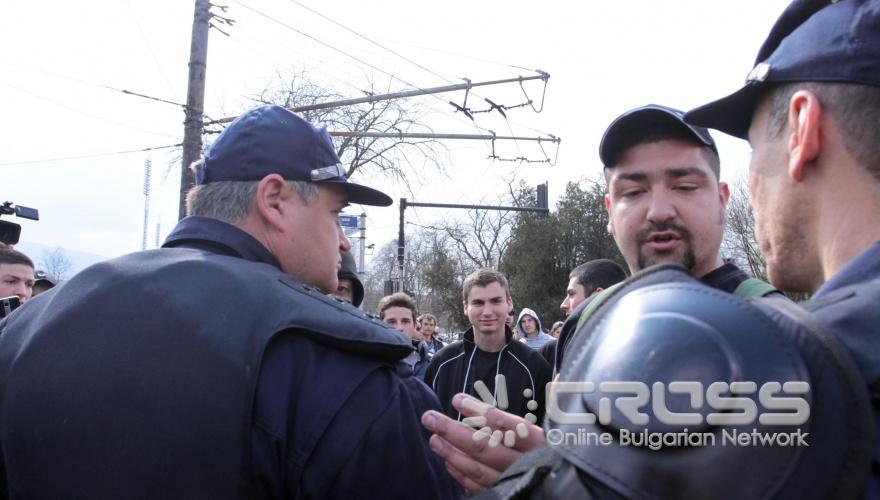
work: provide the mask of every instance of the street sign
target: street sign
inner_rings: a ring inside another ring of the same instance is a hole
[[[355,229],[359,228],[359,223],[358,216],[352,215],[340,214],[339,217],[340,225],[345,228]]]

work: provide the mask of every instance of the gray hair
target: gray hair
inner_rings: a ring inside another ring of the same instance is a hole
[[[250,210],[260,181],[218,181],[193,187],[188,193],[186,199],[187,215],[205,217],[219,220],[232,224],[236,224],[242,221]],[[303,181],[294,181],[286,180],[288,187],[296,193],[304,204],[308,205],[318,197],[319,192],[316,184]]]

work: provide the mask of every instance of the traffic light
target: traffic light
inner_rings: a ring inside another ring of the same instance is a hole
[[[548,183],[546,182],[537,186],[537,207],[539,208],[548,209]]]

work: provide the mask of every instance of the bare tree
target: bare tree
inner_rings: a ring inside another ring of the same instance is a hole
[[[480,268],[499,268],[513,235],[512,231],[518,219],[518,213],[513,211],[475,209],[466,211],[465,216],[447,220],[442,223],[431,226],[433,230],[442,232],[452,244],[447,247],[451,256],[459,261],[466,274]],[[492,203],[481,200],[479,204],[516,206],[535,206],[534,196],[527,196],[530,192],[524,183],[517,184],[514,178],[507,181],[508,195]]]
[[[512,212],[489,210],[468,210],[464,218],[459,220],[447,221],[433,227],[446,235],[452,244],[450,249],[453,256],[459,260],[463,267],[473,270],[486,267],[491,268],[497,268],[503,257],[511,239],[511,229],[516,219],[516,214]]]
[[[731,195],[726,214],[725,235],[722,245],[722,253],[740,266],[745,268],[751,275],[762,280],[767,281],[766,262],[758,244],[755,231],[755,221],[752,209],[749,203],[749,197],[747,183],[743,178],[730,183]]]
[[[55,280],[60,281],[64,279],[72,267],[72,262],[64,249],[59,246],[50,251],[44,251],[39,264],[43,270],[52,276]]]
[[[424,276],[424,270],[430,267],[435,257],[435,248],[444,244],[436,242],[436,233],[425,231],[416,231],[406,237],[406,255],[402,289],[412,297],[419,311],[430,309],[431,305],[431,289]],[[387,280],[397,280],[399,276],[399,264],[397,258],[397,240],[391,240],[380,248],[374,256],[365,276],[365,298],[363,304],[364,309],[368,311],[374,310],[378,302],[385,293],[384,285]]]
[[[413,166],[427,164],[442,171],[441,154],[446,148],[439,142],[432,139],[346,137],[334,139],[338,154],[348,168],[349,177],[358,172],[379,172],[401,182],[409,189],[406,170]],[[411,132],[432,133],[431,129],[420,122],[426,113],[415,101],[395,100],[385,101],[302,112],[303,117],[314,123],[322,123],[332,130],[358,132],[405,133]],[[290,108],[342,100],[350,97],[310,80],[303,70],[290,76],[280,74],[258,95],[252,98],[256,103],[275,104]],[[392,92],[390,88],[378,90],[374,80],[368,79],[367,88],[361,92],[367,95]]]

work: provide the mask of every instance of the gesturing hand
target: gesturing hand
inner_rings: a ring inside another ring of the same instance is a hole
[[[435,411],[424,412],[421,423],[434,434],[430,437],[430,447],[445,460],[448,471],[470,493],[480,491],[494,484],[503,471],[524,453],[536,447],[546,445],[543,429],[518,416],[500,410],[466,394],[457,394],[452,401],[453,406],[465,417],[461,423]]]

